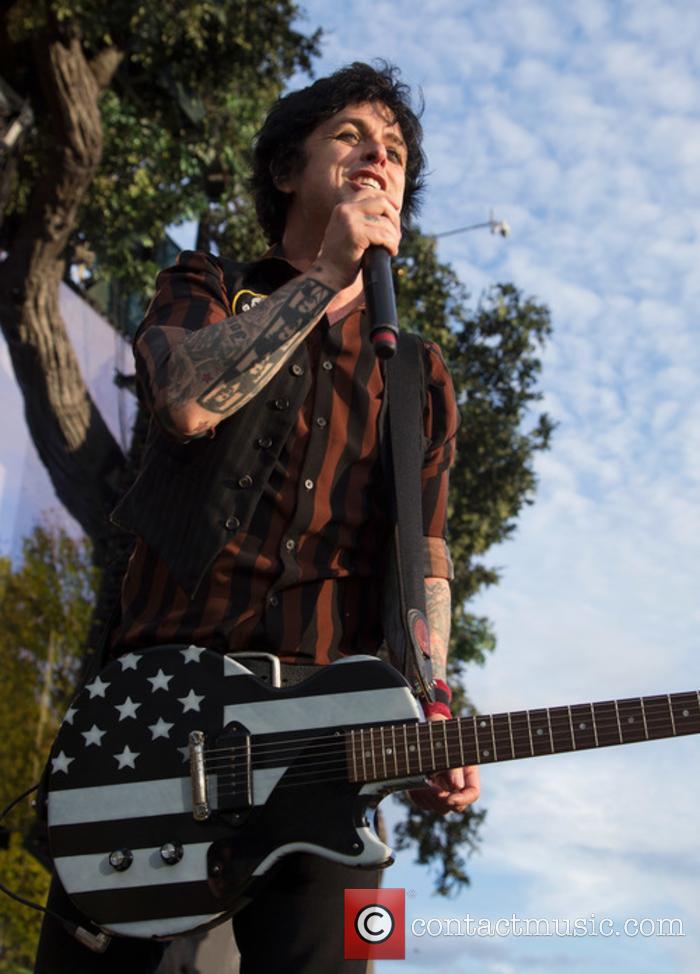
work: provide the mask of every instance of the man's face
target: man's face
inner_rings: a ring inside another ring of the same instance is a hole
[[[368,189],[384,193],[397,210],[401,209],[404,193],[407,150],[400,128],[382,103],[361,103],[347,106],[333,117],[319,125],[304,142],[306,164],[302,170],[280,184],[280,188],[293,194],[292,206],[303,214],[305,219],[325,225],[335,205],[351,198],[353,194]]]

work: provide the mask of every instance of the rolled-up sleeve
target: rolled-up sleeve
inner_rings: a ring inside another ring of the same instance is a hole
[[[157,415],[164,405],[163,399],[168,380],[168,368],[172,350],[193,332],[230,317],[232,313],[224,283],[223,270],[213,256],[202,252],[184,251],[179,255],[176,265],[161,272],[156,279],[156,291],[135,337],[134,348],[136,372],[141,392],[150,411]]]
[[[423,528],[424,540],[424,577],[452,579],[454,575],[452,562],[446,540],[449,481],[449,471],[454,461],[459,416],[453,385],[448,370],[438,346],[430,342],[425,342],[426,388],[426,399],[424,415],[424,429],[426,444],[422,473]]]

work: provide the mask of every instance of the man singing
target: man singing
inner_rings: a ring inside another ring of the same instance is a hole
[[[123,585],[121,615],[110,641],[112,656],[163,644],[194,644],[223,653],[264,652],[280,657],[284,682],[291,684],[317,667],[354,653],[377,654],[383,642],[381,604],[384,556],[389,530],[388,491],[379,457],[378,428],[384,388],[383,373],[369,338],[361,271],[363,256],[371,245],[397,255],[403,225],[416,210],[424,166],[421,127],[395,69],[356,63],[279,100],[270,111],[254,145],[252,184],[259,222],[272,248],[261,258],[244,265],[199,252],[183,252],[176,266],[159,274],[156,293],[135,340],[136,369],[152,419],[143,470],[113,517],[138,537]],[[256,898],[233,918],[243,974],[364,972],[364,961],[343,961],[343,889],[375,885],[379,876],[299,852],[281,860]],[[446,665],[450,618],[450,560],[444,537],[449,467],[453,458],[457,413],[452,385],[438,348],[425,342],[424,460],[421,479],[426,601],[437,702],[426,706],[429,720],[449,716]],[[156,968],[161,947],[144,941],[115,940],[103,956],[91,954],[46,920],[37,968],[41,972],[148,972]],[[477,769],[460,768],[441,774],[411,795],[419,805],[440,812],[461,811],[478,797]],[[418,385],[401,395],[420,395]]]

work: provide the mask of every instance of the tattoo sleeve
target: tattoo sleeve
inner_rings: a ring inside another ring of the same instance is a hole
[[[450,584],[446,579],[438,578],[425,578],[426,610],[430,631],[431,662],[434,678],[446,680],[446,672],[451,622],[451,599]]]
[[[320,319],[335,293],[333,289],[312,277],[302,277],[289,282],[249,311],[193,332],[181,343],[172,349],[165,375],[164,387],[160,391],[161,415],[169,427],[181,428],[177,415],[186,411],[188,435],[195,435],[213,427],[247,403],[272,379]]]

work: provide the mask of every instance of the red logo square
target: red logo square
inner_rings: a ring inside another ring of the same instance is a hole
[[[344,894],[344,959],[405,959],[405,889],[345,889]]]

